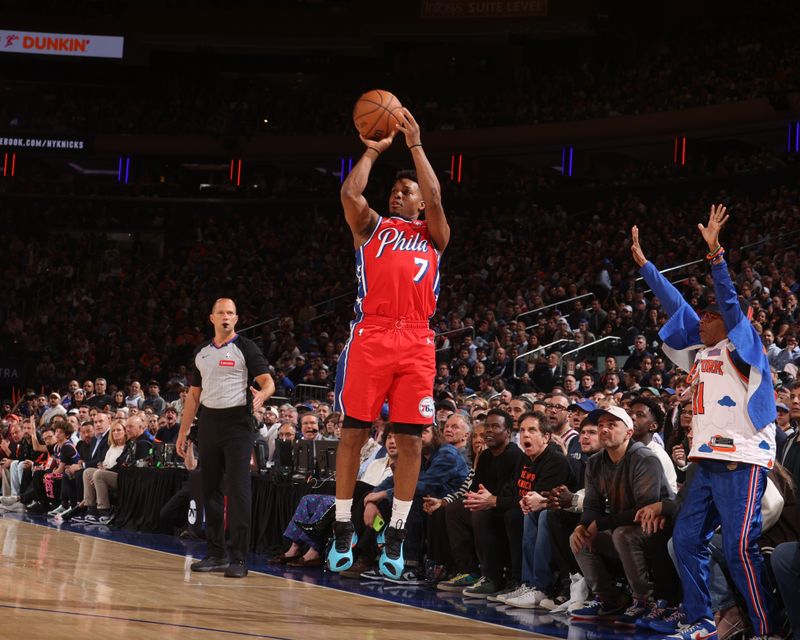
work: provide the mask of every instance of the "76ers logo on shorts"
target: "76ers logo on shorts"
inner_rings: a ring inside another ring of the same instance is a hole
[[[426,396],[419,402],[418,409],[421,416],[428,419],[433,419],[435,412],[435,407],[433,398],[430,396]]]

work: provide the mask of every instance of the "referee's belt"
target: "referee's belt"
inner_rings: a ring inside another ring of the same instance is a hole
[[[394,318],[383,316],[369,314],[364,316],[363,323],[369,325],[375,325],[390,329],[430,329],[429,321],[410,321],[404,318]]]

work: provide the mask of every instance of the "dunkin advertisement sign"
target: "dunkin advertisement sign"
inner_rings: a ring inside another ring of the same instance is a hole
[[[13,53],[107,58],[121,59],[123,55],[124,38],[113,36],[49,33],[0,30],[0,53]]]

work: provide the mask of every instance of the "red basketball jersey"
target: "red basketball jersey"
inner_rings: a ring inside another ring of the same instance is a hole
[[[426,321],[434,314],[439,291],[439,254],[433,245],[426,221],[408,221],[399,217],[381,218],[371,236],[356,252],[356,269],[358,281],[358,295],[355,306],[357,323],[364,314],[404,319],[413,322]]]

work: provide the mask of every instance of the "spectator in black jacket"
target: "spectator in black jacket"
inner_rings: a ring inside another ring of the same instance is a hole
[[[499,496],[513,496],[518,466],[525,454],[510,440],[514,421],[511,415],[500,409],[491,409],[487,414],[484,434],[487,450],[482,453],[477,464],[471,490],[460,500],[446,505],[445,509],[448,534],[452,545],[454,558],[458,574],[453,580],[439,585],[440,590],[464,590],[464,594],[473,597],[486,597],[501,590],[503,584],[497,584],[485,577],[480,579],[479,566],[486,567],[498,562],[494,554],[499,550],[490,547],[490,540],[504,537],[504,513],[496,508]],[[491,528],[497,530],[487,536]]]
[[[179,429],[178,414],[175,408],[170,406],[165,409],[163,416],[166,421],[166,425],[159,428],[155,436],[156,440],[166,443],[175,443],[177,439]]]
[[[595,595],[595,600],[572,614],[572,620],[596,620],[615,615],[622,624],[635,625],[635,620],[648,612],[653,585],[649,577],[651,569],[659,584],[665,584],[662,574],[671,573],[673,586],[679,583],[667,553],[669,534],[666,530],[647,536],[634,520],[638,509],[672,496],[658,458],[642,444],[632,440],[634,426],[631,418],[622,407],[611,406],[599,414],[598,423],[601,443],[604,449],[589,460],[586,471],[586,492],[581,522],[571,536],[571,546],[582,572]],[[624,599],[614,585],[614,580],[607,564],[607,559],[620,559],[634,599],[632,606],[626,608]]]
[[[570,483],[571,473],[570,466],[560,446],[551,441],[552,431],[543,413],[524,413],[520,418],[520,443],[526,456],[521,462],[514,499],[519,502],[506,512],[506,526],[511,552],[512,578],[516,579],[519,586],[498,597],[499,601],[519,608],[533,608],[539,605],[551,589],[554,581],[553,558],[547,521],[547,493],[557,486]]]

